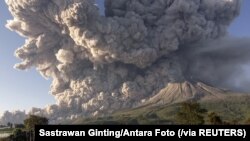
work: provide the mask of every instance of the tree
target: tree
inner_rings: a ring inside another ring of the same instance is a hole
[[[17,128],[24,128],[25,127],[24,124],[15,124],[14,127]]]
[[[24,120],[24,124],[26,129],[29,131],[33,131],[35,127],[35,125],[48,125],[48,120],[47,118],[33,115],[31,115],[26,119]]]
[[[207,112],[207,110],[206,109],[202,109],[199,103],[193,102],[185,102],[183,103],[182,103],[179,110],[177,114],[177,122],[181,124],[196,125],[200,125],[205,123],[204,118],[202,114]]]
[[[10,122],[9,123],[8,121],[7,126],[11,128],[13,127],[13,124]]]
[[[13,134],[11,138],[12,141],[26,141],[27,140],[26,136],[26,132],[22,131],[20,128],[16,128],[15,130],[14,128]]]
[[[221,119],[215,112],[212,112],[208,114],[208,119],[210,124],[213,125],[219,125],[223,124],[222,120]]]

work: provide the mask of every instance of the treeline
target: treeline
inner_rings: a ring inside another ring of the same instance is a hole
[[[48,125],[49,122],[47,118],[33,115],[31,115],[26,119],[24,121],[24,125],[19,127],[22,127],[20,128],[15,128],[13,131],[12,135],[6,138],[0,139],[0,141],[34,141],[35,135],[34,131],[35,129],[35,125]]]
[[[151,107],[147,107],[147,106],[129,110],[126,110],[109,115],[109,116],[89,118],[80,118],[74,121],[73,124],[88,124],[107,125],[111,125],[109,124],[116,125],[136,125],[140,124],[145,125],[229,125],[246,124],[250,124],[250,115],[246,114],[240,118],[231,116],[227,116],[225,110],[219,113],[217,109],[209,108],[203,108],[207,107],[195,101],[189,101],[187,102],[174,104],[172,105],[167,105]]]
[[[200,106],[200,104],[196,102],[183,102],[185,103],[181,103],[179,110],[177,111],[176,120],[175,122],[179,124],[190,125],[201,125],[205,124],[212,125],[234,125],[239,124],[237,120],[227,121],[223,121],[221,117],[215,112],[211,111],[208,111]],[[244,124],[250,124],[250,117],[246,119]]]

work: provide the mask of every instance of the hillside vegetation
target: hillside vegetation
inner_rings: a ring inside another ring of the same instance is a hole
[[[200,113],[204,120],[204,124],[212,124],[210,118],[219,118],[222,122],[221,124],[250,124],[250,95],[234,93],[226,91],[211,87],[201,83],[194,84],[187,82],[182,83],[184,84],[172,84],[163,89],[156,95],[150,99],[143,105],[137,108],[118,111],[109,116],[89,118],[80,118],[74,121],[70,122],[70,124],[135,124],[186,124],[179,121],[178,116],[183,107],[183,103],[197,103],[199,107],[207,112]]]

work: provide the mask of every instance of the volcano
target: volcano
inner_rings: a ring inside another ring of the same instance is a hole
[[[143,105],[155,105],[159,106],[161,105],[178,103],[193,100],[200,100],[219,99],[223,99],[228,96],[230,95],[234,95],[233,93],[227,90],[225,90],[213,87],[205,84],[201,82],[197,82],[183,81],[185,82],[177,83],[170,83],[158,93],[152,97],[147,100]]]
[[[230,25],[240,13],[241,0],[135,0],[102,0],[106,12],[101,14],[95,0],[24,0],[20,1],[6,0],[9,9],[14,18],[6,23],[6,27],[26,38],[24,45],[16,50],[15,55],[21,62],[15,65],[15,69],[24,70],[34,68],[44,77],[51,80],[50,92],[57,102],[42,108],[33,108],[23,115],[30,114],[47,117],[51,123],[61,123],[61,120],[74,120],[80,117],[88,118],[94,117],[107,116],[116,111],[137,111],[133,117],[144,111],[143,115],[150,112],[158,111],[163,107],[169,108],[181,102],[193,100],[200,102],[213,101],[225,101],[230,95],[237,96],[232,92],[215,88],[200,82],[205,82],[218,87],[223,87],[234,90],[239,89],[248,91],[249,78],[246,77],[248,73],[244,74],[240,68],[249,63],[250,40],[229,37],[227,30]],[[10,115],[7,111],[0,120],[5,119],[3,123],[8,123],[10,117],[21,117],[14,113]],[[240,107],[235,105],[233,109]],[[193,82],[187,80],[200,81]],[[163,115],[172,115],[168,113]]]
[[[208,110],[208,112],[216,112],[224,121],[229,122],[235,122],[243,124],[245,123],[245,119],[249,117],[250,113],[249,111],[250,103],[250,95],[246,93],[239,93],[231,91],[226,89],[222,89],[207,85],[207,84],[200,82],[182,81],[184,82],[169,83],[165,88],[161,89],[158,93],[144,101],[142,105],[139,106],[132,109],[125,109],[114,112],[113,114],[107,117],[107,116],[91,118],[80,118],[76,120],[72,121],[68,121],[65,123],[84,124],[175,124],[176,114],[180,107],[181,103],[188,102],[196,102],[200,104],[204,108]]]

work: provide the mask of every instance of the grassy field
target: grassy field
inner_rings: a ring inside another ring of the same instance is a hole
[[[0,133],[3,132],[12,132],[13,130],[13,128],[0,128]]]
[[[7,137],[12,133],[13,129],[9,128],[3,128],[5,129],[0,129],[0,139],[3,138]]]

